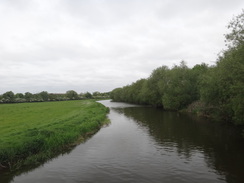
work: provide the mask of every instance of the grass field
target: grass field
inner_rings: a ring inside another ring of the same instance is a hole
[[[93,132],[93,133],[101,127],[103,122],[106,121],[106,114],[109,110],[102,105],[91,100],[79,100],[77,101],[47,102],[39,103],[4,104],[0,105],[0,163],[10,169],[14,170],[26,165],[34,165],[39,164],[65,149],[71,144],[81,137]]]

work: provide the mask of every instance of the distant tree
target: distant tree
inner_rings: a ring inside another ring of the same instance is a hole
[[[16,93],[15,96],[15,98],[24,98],[24,94],[20,93]]]
[[[180,66],[174,66],[168,73],[168,80],[165,87],[164,86],[163,103],[163,107],[164,105],[165,109],[178,110],[183,108],[195,100],[196,100],[195,95],[196,91],[195,90],[193,78],[189,69],[184,62],[181,62]]]
[[[131,97],[130,102],[138,104],[145,104],[145,102],[143,98],[144,96],[142,94],[142,89],[146,80],[147,79],[142,79],[138,80],[134,83],[131,86],[131,91],[130,89],[131,95]]]
[[[43,101],[48,101],[49,97],[49,95],[47,91],[43,91],[39,93],[40,97]]]
[[[70,90],[66,92],[66,97],[71,100],[78,99],[78,95],[77,92],[74,91],[74,90]]]
[[[81,99],[85,98],[84,94],[85,96],[85,94],[81,92],[82,93],[78,94],[78,97]]]
[[[84,94],[85,98],[90,99],[92,98],[92,94],[89,92],[87,92]]]
[[[9,92],[4,93],[2,96],[5,102],[10,102],[10,103],[14,102],[15,98],[15,96],[13,92],[11,91],[7,91]]]
[[[118,102],[122,101],[121,94],[123,89],[121,88],[114,88],[116,89],[112,90],[110,96],[113,100],[114,101],[118,101]]]
[[[101,93],[97,91],[95,93],[94,91],[92,95],[93,97],[97,97],[101,96]]]
[[[16,93],[18,94],[15,94],[15,102],[19,103],[23,102],[27,102],[26,101],[24,97],[24,94],[20,93]]]
[[[33,97],[33,94],[29,92],[26,92],[24,96],[27,102],[31,102]]]
[[[41,93],[35,93],[37,94],[33,94],[32,99],[33,102],[43,102],[44,101],[40,94]]]
[[[56,98],[58,98],[56,94],[52,93],[48,93],[48,97],[50,101],[54,101],[59,99]]]
[[[168,72],[168,68],[167,66],[163,66],[153,70],[153,72],[152,73],[145,83],[144,87],[142,92],[145,98],[146,102],[147,103],[154,106],[159,107],[163,106],[162,100],[163,92],[163,83],[166,78],[164,74]]]

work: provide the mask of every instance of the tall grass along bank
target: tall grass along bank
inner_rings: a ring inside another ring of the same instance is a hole
[[[68,148],[78,140],[100,129],[104,122],[107,121],[106,115],[109,109],[100,104],[90,100],[85,100],[81,101],[70,101],[54,102],[34,103],[8,104],[0,105],[0,132],[1,136],[0,141],[0,171],[6,169],[15,170],[25,166],[35,166],[41,163]]]

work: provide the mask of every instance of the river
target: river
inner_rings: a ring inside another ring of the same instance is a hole
[[[230,126],[211,122],[184,114],[179,114],[175,112],[164,112],[160,109],[107,101],[100,101],[104,105],[110,107],[110,112],[107,117],[112,121],[110,125],[103,128],[97,133],[85,142],[77,146],[70,152],[60,155],[41,166],[18,175],[14,175],[0,180],[1,183],[9,182],[18,183],[60,183],[65,182],[69,183],[90,182],[106,183],[111,182],[115,183],[120,182],[137,183],[187,183],[191,182],[198,183],[240,183],[244,182],[244,142],[237,129]]]

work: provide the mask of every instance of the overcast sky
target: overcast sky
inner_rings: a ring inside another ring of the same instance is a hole
[[[224,48],[224,35],[227,31],[227,25],[234,16],[240,14],[244,6],[244,0],[0,0],[0,94],[10,90],[15,93],[20,92],[24,93],[28,91],[34,93],[44,91],[60,93],[71,89],[78,92],[95,91],[105,92],[131,83],[141,78],[146,78],[151,74],[152,70],[163,65],[171,67],[175,64],[179,64],[181,60],[185,60],[190,67],[203,62],[212,65],[216,62],[217,54]]]

